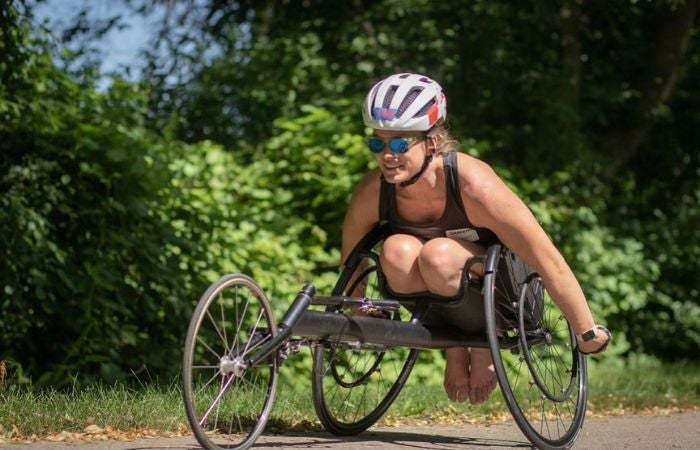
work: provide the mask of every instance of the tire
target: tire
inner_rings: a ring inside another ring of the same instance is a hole
[[[269,302],[261,288],[250,278],[244,275],[232,274],[223,277],[210,286],[200,299],[190,323],[186,338],[183,363],[183,393],[186,412],[192,429],[199,443],[207,450],[230,449],[241,450],[249,448],[262,432],[267,422],[275,397],[278,375],[278,359],[275,353],[254,367],[245,368],[243,362],[251,351],[277,334],[277,328]]]
[[[312,392],[314,405],[319,419],[329,432],[336,435],[356,435],[367,429],[382,417],[401,391],[418,357],[419,350],[396,347],[392,348],[365,343],[351,348],[347,343],[333,342],[325,342],[316,346],[314,351]],[[369,264],[353,282],[349,281],[355,267],[344,269],[334,290],[333,295],[351,295],[362,282],[368,282],[363,296],[373,299],[381,298],[377,281],[376,253],[365,259]],[[402,314],[408,317],[408,313],[402,309],[387,320],[403,320]],[[334,307],[329,307],[329,311],[334,311],[340,314],[351,314]]]
[[[574,334],[564,316],[551,299],[537,274],[532,271],[509,250],[500,246],[491,246],[487,253],[484,287],[488,340],[500,388],[515,421],[523,433],[539,449],[564,449],[573,445],[583,425],[586,410],[587,390],[587,374],[585,357],[576,350]],[[499,337],[517,337],[518,346],[509,350],[499,348]]]

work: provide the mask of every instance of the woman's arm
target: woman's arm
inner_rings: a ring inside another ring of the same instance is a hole
[[[361,239],[379,222],[379,199],[380,185],[379,170],[374,170],[362,179],[353,192],[350,203],[344,219],[341,256],[341,264],[344,265],[350,253]],[[352,280],[366,268],[366,261],[362,261],[353,275],[348,285],[352,285]],[[354,292],[348,294],[358,297],[365,295],[364,286],[359,286]]]
[[[487,164],[465,155],[466,159],[460,159],[460,176],[463,200],[470,219],[474,225],[491,229],[505,245],[536,270],[540,275],[553,300],[564,313],[577,335],[594,328],[595,324],[583,292],[571,269],[523,201],[512,192]]]
[[[372,171],[364,177],[356,187],[351,197],[350,203],[344,219],[343,228],[341,259],[341,264],[344,264],[350,253],[356,245],[379,221],[379,196],[380,186],[379,169]]]

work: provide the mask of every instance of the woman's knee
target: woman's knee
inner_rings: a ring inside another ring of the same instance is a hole
[[[422,274],[441,275],[445,278],[452,278],[457,274],[461,274],[467,260],[473,256],[477,255],[481,255],[485,252],[482,247],[476,244],[456,241],[448,238],[439,238],[427,241],[422,248],[418,258],[418,262]]]
[[[380,260],[383,266],[400,267],[407,267],[413,265],[421,251],[422,243],[418,238],[408,235],[397,234],[389,237],[385,240],[380,255]]]
[[[391,289],[398,293],[408,293],[421,292],[427,289],[418,269],[417,262],[417,258],[423,243],[420,239],[407,235],[393,235],[385,240],[380,255],[380,263],[384,274]]]
[[[421,275],[430,291],[443,296],[453,296],[459,291],[462,272],[465,262],[472,254],[460,244],[451,239],[443,238],[436,238],[426,243],[422,249],[418,259],[418,263]]]
[[[432,270],[443,268],[453,265],[456,258],[455,252],[457,249],[450,240],[438,238],[426,242],[422,248],[418,257],[418,260],[421,270],[427,269]]]

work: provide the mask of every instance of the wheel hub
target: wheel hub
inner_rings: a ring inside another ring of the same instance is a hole
[[[242,376],[246,369],[247,368],[243,360],[240,356],[233,358],[227,355],[226,355],[221,358],[219,365],[219,370],[223,375],[227,375],[231,373],[235,376],[238,377]]]
[[[552,345],[554,340],[552,334],[548,332],[545,332],[544,337],[546,345]]]

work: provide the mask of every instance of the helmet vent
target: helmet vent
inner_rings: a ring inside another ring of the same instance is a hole
[[[397,117],[401,117],[406,110],[415,100],[419,96],[423,89],[421,88],[412,88],[409,92],[404,99],[400,105],[397,112]]]
[[[393,98],[395,94],[398,89],[398,86],[394,85],[392,85],[388,90],[386,94],[382,103],[382,107],[387,109],[390,105]]]
[[[431,106],[435,104],[435,99],[431,99],[428,103],[419,110],[413,117],[419,117],[424,115],[427,114]]]

